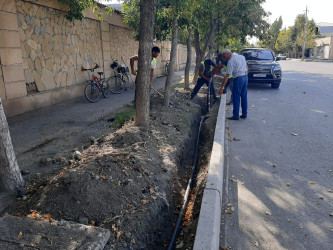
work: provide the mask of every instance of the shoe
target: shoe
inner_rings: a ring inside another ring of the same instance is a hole
[[[240,118],[245,119],[247,118],[247,116],[241,115]]]
[[[233,117],[229,117],[226,119],[233,120],[239,120],[239,118],[237,117],[231,116]]]
[[[232,103],[232,101],[230,101],[225,104],[227,105],[231,105]]]
[[[220,99],[216,97],[212,98],[215,100],[213,101],[219,102],[220,100]]]

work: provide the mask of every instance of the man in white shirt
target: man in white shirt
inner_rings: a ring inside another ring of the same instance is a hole
[[[240,55],[232,54],[231,50],[227,49],[222,52],[223,59],[228,60],[226,76],[222,85],[219,91],[219,94],[222,95],[224,89],[228,81],[230,75],[233,74],[233,87],[232,91],[233,111],[233,116],[227,119],[234,120],[239,120],[239,117],[246,120],[247,116],[247,110],[248,106],[247,99],[247,94],[248,78],[247,73],[248,69],[247,68],[247,64],[244,56]],[[242,114],[240,117],[239,113],[240,105],[242,108]]]
[[[154,75],[154,71],[156,67],[157,63],[157,61],[156,59],[160,53],[160,48],[156,46],[155,45],[152,49],[152,59],[151,66],[150,81],[150,85],[152,88],[152,83]],[[137,74],[137,70],[135,70],[134,66],[134,62],[139,60],[137,55],[132,57],[131,56],[130,61],[131,72],[134,76],[135,75]],[[134,102],[135,104],[136,98],[136,90],[135,88]]]

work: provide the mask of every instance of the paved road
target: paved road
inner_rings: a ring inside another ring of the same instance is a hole
[[[228,246],[236,249],[333,249],[333,216],[330,216],[333,212],[333,179],[333,63],[303,62],[293,60],[281,62],[283,70],[283,80],[279,90],[271,89],[269,85],[250,84],[248,90],[249,108],[248,119],[237,121],[227,121],[227,127],[229,138],[226,143],[227,147],[223,202],[224,208],[229,213],[223,215],[221,227],[221,246]]]

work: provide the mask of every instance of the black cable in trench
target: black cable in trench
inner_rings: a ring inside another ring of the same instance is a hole
[[[198,154],[200,135],[203,121],[209,116],[206,115],[201,117],[197,138],[195,152],[192,171],[191,176],[188,183],[184,197],[182,206],[180,212],[178,216],[177,222],[173,233],[172,238],[168,247],[168,250],[172,250],[174,247],[176,239],[178,235],[181,222],[182,222],[183,216],[184,211],[186,207],[192,183],[196,170],[197,162],[198,158]]]

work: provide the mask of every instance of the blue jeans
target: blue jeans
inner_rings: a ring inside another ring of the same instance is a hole
[[[233,107],[233,117],[239,118],[239,114],[240,104],[241,104],[242,111],[242,115],[246,117],[247,115],[248,102],[247,101],[247,95],[248,77],[246,76],[242,76],[240,77],[234,78],[233,83],[232,95]]]
[[[195,86],[191,95],[192,99],[195,96],[203,85],[204,84],[208,85],[209,82],[205,80],[202,78],[198,78],[196,86]],[[211,88],[211,92],[214,98],[215,100],[216,98],[216,94],[214,89],[214,85],[212,81]]]

